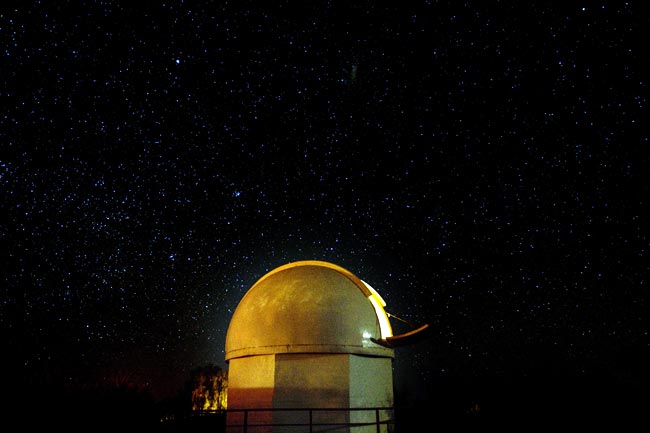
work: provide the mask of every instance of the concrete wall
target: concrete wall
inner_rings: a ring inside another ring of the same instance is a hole
[[[392,358],[371,357],[356,355],[350,355],[350,366],[349,371],[350,379],[349,404],[350,408],[361,407],[387,407],[392,408],[394,403],[393,395]],[[350,411],[350,423],[376,423],[377,414],[373,411]],[[363,432],[376,433],[376,425],[356,427],[350,429],[350,432],[359,433]],[[392,419],[394,415],[392,410],[383,410],[378,413],[380,421],[384,421]],[[382,425],[381,432],[389,432],[388,425]]]
[[[349,354],[279,354],[276,358],[276,370],[275,374],[276,390],[274,397],[274,407],[279,408],[347,408],[349,403]],[[313,424],[334,423],[348,424],[349,420],[348,411],[317,411],[312,413],[312,420]],[[274,413],[274,423],[309,423],[309,412],[303,411],[278,412]],[[276,431],[287,433],[305,431],[304,427],[287,427]],[[332,425],[314,427],[313,431],[321,431],[327,429],[331,429]]]
[[[332,431],[334,424],[355,422],[360,423],[375,423],[377,414],[373,411],[349,411],[348,408],[369,407],[393,407],[392,359],[348,354],[301,354],[289,353],[285,354],[255,356],[231,359],[229,371],[228,409],[249,408],[269,408],[296,409],[307,408],[332,409],[311,412],[311,422],[315,424],[312,431]],[[289,411],[250,412],[248,420],[248,431],[254,433],[270,432],[295,433],[306,431],[304,426],[276,426],[290,423],[309,424],[310,411]],[[377,431],[375,425],[355,427],[335,428],[336,432],[373,433]],[[228,424],[240,424],[244,421],[241,414],[228,412]],[[262,427],[249,427],[255,423],[272,423],[276,425],[274,429]],[[380,420],[386,420],[392,416],[392,411],[380,411]],[[242,428],[228,427],[228,433],[243,432]],[[382,426],[381,432],[389,431],[386,426]]]
[[[229,363],[228,380],[228,411],[226,420],[228,433],[235,433],[244,432],[243,427],[235,427],[244,423],[244,413],[233,411],[237,409],[264,408],[269,408],[273,407],[275,361],[275,355],[259,355],[234,359]],[[272,431],[267,427],[249,427],[253,424],[272,424],[272,412],[262,411],[260,412],[249,412],[247,421],[249,426],[247,431],[251,433],[262,433]]]

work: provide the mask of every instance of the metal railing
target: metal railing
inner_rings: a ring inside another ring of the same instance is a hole
[[[347,428],[357,428],[375,426],[376,433],[389,432],[395,430],[394,407],[359,407],[357,408],[268,408],[230,409],[225,411],[227,416],[226,431],[239,431],[243,433],[248,433],[249,429],[254,430],[263,429],[269,427],[307,427],[309,433]],[[375,413],[372,420],[350,421],[352,413],[357,414],[367,412]],[[292,413],[294,416],[287,416],[287,421],[279,421],[276,415],[283,412]],[[300,412],[305,420],[300,423]],[[235,418],[240,422],[230,423]],[[241,417],[232,417],[236,414],[241,414]],[[327,417],[322,414],[333,414]],[[382,416],[389,416],[382,420]],[[271,418],[271,422],[265,421]]]

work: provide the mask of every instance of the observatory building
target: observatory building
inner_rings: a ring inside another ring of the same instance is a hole
[[[384,309],[385,303],[375,290],[348,270],[328,262],[316,261],[301,261],[284,265],[271,271],[258,280],[247,292],[234,312],[226,336],[226,361],[229,365],[227,432],[286,432],[335,430],[339,432],[388,432],[392,416],[393,396],[392,363],[394,356],[394,347],[409,339],[409,335],[393,336],[388,314]],[[408,334],[423,330],[424,326]]]

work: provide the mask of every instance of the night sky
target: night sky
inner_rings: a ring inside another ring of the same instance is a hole
[[[162,395],[173,393],[187,379],[190,368],[211,363],[224,367],[225,333],[237,304],[253,283],[273,268],[296,260],[326,260],[344,267],[372,285],[387,302],[386,310],[417,325],[430,324],[429,339],[395,351],[395,381],[411,395],[428,396],[446,378],[573,378],[629,385],[648,380],[648,297],[650,165],[648,114],[648,19],[636,2],[526,2],[434,1],[400,2],[163,2],[59,1],[0,6],[0,193],[2,258],[0,323],[6,350],[31,383],[82,383],[126,376]],[[396,333],[410,329],[393,321]]]

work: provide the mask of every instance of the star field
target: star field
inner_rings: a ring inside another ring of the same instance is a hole
[[[74,382],[127,374],[163,395],[180,387],[193,366],[214,363],[224,367],[225,334],[234,309],[253,283],[271,269],[294,260],[326,260],[345,267],[372,285],[386,299],[388,312],[433,329],[430,339],[396,351],[395,378],[406,391],[426,395],[445,377],[580,377],[632,384],[646,379],[648,355],[649,159],[647,49],[641,44],[649,24],[636,2],[570,2],[562,6],[509,2],[417,2],[386,6],[370,2],[274,2],[270,4],[173,1],[157,4],[67,1],[3,5],[0,10],[0,99],[0,195],[3,262],[0,323],[21,370],[34,382]]]

